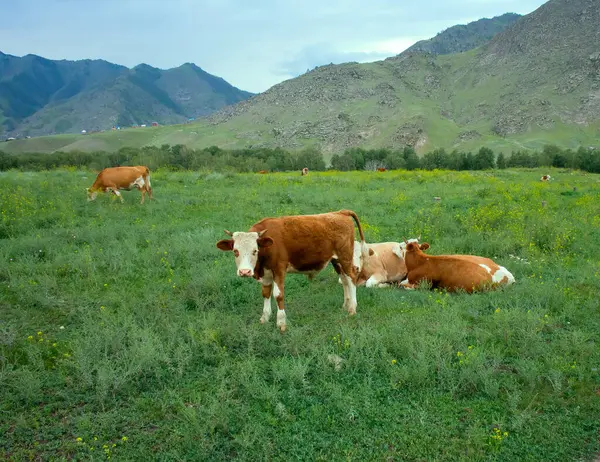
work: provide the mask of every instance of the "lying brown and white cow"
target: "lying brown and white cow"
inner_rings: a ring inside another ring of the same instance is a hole
[[[91,188],[87,188],[88,197],[88,201],[92,201],[96,199],[98,192],[106,192],[110,191],[120,198],[121,202],[125,202],[124,201],[119,190],[130,190],[135,187],[142,192],[141,202],[143,205],[146,192],[148,193],[150,199],[152,199],[152,193],[149,169],[145,166],[128,166],[124,167],[119,167],[105,168],[100,172]]]
[[[414,242],[406,244],[405,260],[407,271],[407,279],[399,283],[406,288],[413,288],[422,281],[429,281],[433,288],[441,288],[451,291],[464,290],[469,293],[487,288],[494,288],[500,285],[508,285],[515,282],[513,275],[505,268],[498,265],[489,258],[467,255],[446,255],[434,256],[426,254],[422,251],[430,247],[426,242],[420,245]]]
[[[341,278],[344,289],[344,307],[350,315],[356,314],[356,273],[353,267],[354,223],[355,221],[364,247],[364,235],[357,215],[348,209],[316,215],[288,216],[264,219],[256,223],[246,232],[233,232],[225,231],[232,239],[221,240],[215,245],[223,251],[233,251],[237,268],[237,275],[243,277],[255,277],[262,285],[262,293],[264,300],[263,313],[260,319],[261,324],[267,322],[271,314],[271,296],[275,297],[278,306],[277,325],[283,333],[286,329],[286,315],[284,307],[284,284],[286,273],[301,273],[313,277],[331,262]],[[362,255],[367,254],[365,249]]]
[[[549,175],[543,175],[540,180],[543,182],[549,181],[551,178],[551,176]]]
[[[368,288],[377,287],[375,288],[389,287],[392,283],[402,281],[406,277],[407,271],[404,259],[404,254],[406,247],[406,242],[395,242],[369,243],[365,244],[368,254],[368,258],[362,259],[361,243],[358,241],[354,241],[354,257],[353,264],[358,275],[356,285],[360,286],[364,285]],[[409,239],[408,242],[418,242],[418,238],[414,239]],[[340,277],[338,283],[342,282]]]
[[[303,168],[301,172],[301,176],[307,176],[309,171],[307,167]]]

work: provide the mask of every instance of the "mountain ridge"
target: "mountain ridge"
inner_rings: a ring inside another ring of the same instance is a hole
[[[434,38],[418,41],[402,53],[421,52],[425,52],[440,55],[464,52],[478,47],[486,43],[499,33],[509,27],[523,16],[515,13],[504,13],[506,14],[489,18],[482,18],[478,20],[470,22],[464,25],[461,24],[450,27],[439,33]]]
[[[189,119],[204,116],[225,106],[248,98],[254,95],[234,87],[221,78],[208,73],[192,63],[164,70],[142,63],[130,69],[104,60],[52,60],[31,54],[20,57],[2,53],[0,57],[0,127],[8,134],[23,136],[86,131],[99,131],[115,125],[131,125],[156,122],[163,124],[183,122]]]

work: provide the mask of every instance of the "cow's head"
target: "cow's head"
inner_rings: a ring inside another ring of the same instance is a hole
[[[404,244],[405,244],[404,257],[407,268],[410,271],[413,265],[418,261],[419,255],[424,255],[422,251],[429,249],[430,246],[427,242],[420,244],[414,240],[409,241],[405,239]]]
[[[225,251],[233,251],[237,268],[237,275],[243,277],[252,277],[254,273],[254,269],[258,259],[259,248],[265,248],[273,245],[273,240],[269,237],[263,237],[267,230],[256,232],[236,232],[232,233],[226,230],[224,232],[233,238],[219,241],[216,244],[219,249]]]
[[[400,255],[397,255],[401,258],[404,259],[406,255],[407,247],[408,244],[413,243],[417,244],[417,246],[423,250],[425,250],[429,248],[429,244],[425,243],[424,243],[422,248],[418,243],[421,237],[421,235],[420,234],[417,238],[405,239],[404,241],[399,243],[400,249]]]
[[[92,190],[91,188],[86,188],[87,196],[88,201],[92,201],[96,199],[97,195],[97,192]]]

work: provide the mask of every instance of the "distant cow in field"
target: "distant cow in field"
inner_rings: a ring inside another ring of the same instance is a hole
[[[305,176],[308,175],[309,170],[306,167],[301,170],[301,176]]]
[[[422,281],[429,281],[433,288],[441,288],[451,291],[464,290],[469,293],[478,290],[511,284],[515,282],[513,275],[505,268],[498,265],[489,258],[467,255],[448,255],[434,256],[426,254],[422,251],[430,247],[426,242],[420,245],[414,242],[407,242],[405,256],[405,262],[407,269],[407,279],[399,283],[406,288],[413,288]]]
[[[269,172],[266,170],[261,170],[256,173],[262,174],[266,174]]]
[[[551,178],[551,176],[549,175],[543,175],[540,180],[543,182],[549,181]]]
[[[350,315],[356,314],[356,273],[353,266],[354,221],[357,225],[363,249],[360,258],[366,258],[367,254],[364,244],[364,235],[357,215],[348,209],[340,211],[314,215],[288,216],[264,219],[256,223],[246,232],[234,232],[224,231],[233,238],[217,242],[217,247],[224,251],[233,251],[237,268],[237,275],[243,277],[255,277],[262,285],[262,294],[264,299],[263,312],[260,323],[268,322],[271,315],[271,296],[275,297],[278,306],[277,325],[283,333],[286,329],[286,315],[284,307],[284,282],[287,273],[300,273],[312,278],[331,262],[341,278],[344,289],[344,307]]]
[[[150,199],[152,199],[152,190],[150,180],[150,170],[145,166],[128,166],[126,167],[113,167],[103,169],[98,175],[91,188],[87,188],[88,197],[88,201],[92,201],[96,199],[98,192],[113,192],[123,203],[124,201],[119,190],[129,190],[136,188],[141,191],[142,195],[141,202],[143,205],[146,192],[148,193]]]
[[[354,242],[354,257],[353,264],[358,275],[356,285],[360,286],[364,285],[368,288],[377,287],[377,288],[388,287],[393,283],[402,281],[407,276],[407,269],[404,260],[404,255],[406,247],[406,242],[365,243],[368,254],[368,259],[362,259],[361,244],[358,240]],[[414,239],[409,239],[408,242],[418,242],[419,237]],[[337,281],[341,283],[341,278]]]
[[[388,170],[385,168],[379,167],[381,168],[377,168],[377,172],[384,172]]]

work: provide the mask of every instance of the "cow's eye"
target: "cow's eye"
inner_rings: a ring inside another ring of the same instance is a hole
[[[239,252],[236,248],[234,251],[234,256],[237,257],[239,256]]]
[[[256,255],[258,252],[258,250],[254,250],[253,253],[253,255]]]

